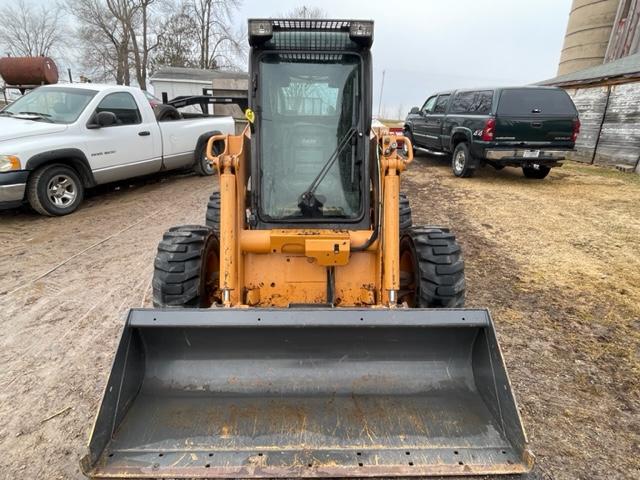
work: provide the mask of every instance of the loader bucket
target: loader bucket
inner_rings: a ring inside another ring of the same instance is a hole
[[[88,454],[80,461],[84,473],[91,478],[207,478],[426,476],[523,473],[531,469],[533,462],[488,311],[482,310],[377,309],[313,309],[309,308],[266,310],[220,308],[204,310],[132,310],[129,314],[90,440]]]

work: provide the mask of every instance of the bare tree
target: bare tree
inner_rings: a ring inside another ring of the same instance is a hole
[[[163,32],[158,37],[158,47],[154,51],[151,57],[150,64],[150,69],[152,73],[160,66],[185,67],[196,67],[198,64],[197,52],[198,48],[197,43],[197,32],[192,17],[190,16],[186,4],[181,4],[177,13],[169,14],[166,18],[159,26],[159,31]]]
[[[129,0],[105,0],[108,12],[112,15],[116,22],[115,31],[119,34],[120,40],[116,46],[118,71],[122,73],[122,82],[126,85],[130,85],[130,58],[129,58],[132,27],[133,20],[135,13],[135,4]]]
[[[244,54],[244,35],[233,31],[233,14],[242,0],[65,0],[68,11],[77,18],[79,26],[78,32],[82,47],[82,63],[98,79],[114,78],[117,83],[129,85],[133,76],[141,89],[146,89],[149,70],[152,63],[155,68],[167,61],[172,64],[195,65],[201,68],[230,68],[236,66],[238,58]]]
[[[112,78],[119,84],[130,85],[130,74],[131,62],[129,56],[130,34],[129,23],[132,17],[131,9],[128,0],[67,0],[66,9],[77,18],[79,24],[78,35],[82,45],[80,53],[83,67],[93,70],[93,74],[102,79]]]
[[[132,16],[128,21],[129,33],[131,40],[131,50],[133,54],[137,82],[141,89],[146,90],[147,88],[146,81],[151,52],[158,47],[160,40],[160,35],[151,31],[151,12],[153,5],[157,3],[156,0],[128,0]],[[153,39],[149,37],[156,37]]]
[[[245,56],[244,35],[233,31],[231,27],[233,23],[233,15],[241,4],[241,0],[189,0],[190,14],[194,20],[196,27],[199,51],[199,67],[205,69],[230,68],[236,66],[238,57]]]
[[[15,2],[8,2],[0,8],[0,46],[4,48],[4,53],[15,56],[51,56],[55,57],[61,54],[66,42],[61,12],[60,8],[54,5],[42,5],[38,8],[24,0],[19,0]]]
[[[316,19],[327,18],[327,13],[322,8],[304,5],[296,7],[283,16],[286,18],[311,19]]]

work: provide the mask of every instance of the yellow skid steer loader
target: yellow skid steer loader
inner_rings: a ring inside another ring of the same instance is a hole
[[[81,470],[90,478],[225,478],[423,476],[525,473],[533,463],[490,315],[485,309],[464,309],[464,265],[458,243],[447,228],[413,226],[407,198],[400,193],[400,175],[413,159],[410,140],[371,128],[373,22],[333,20],[250,20],[249,125],[242,135],[212,136],[206,152],[219,173],[219,190],[210,199],[206,225],[170,228],[158,246],[153,283],[154,309],[133,309],[128,316]]]

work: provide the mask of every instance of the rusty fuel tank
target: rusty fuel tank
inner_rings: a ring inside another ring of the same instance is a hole
[[[40,57],[10,57],[0,58],[0,75],[8,85],[34,86],[46,84],[54,84],[58,82],[58,72],[56,64],[51,58],[42,56]]]

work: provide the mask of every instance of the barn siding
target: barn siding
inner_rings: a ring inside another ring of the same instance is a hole
[[[570,89],[567,90],[578,110],[581,124],[580,134],[576,143],[576,152],[571,155],[571,159],[584,162],[591,163],[593,159],[593,156],[604,114],[607,98],[608,87],[602,85],[601,87]]]
[[[597,149],[594,163],[605,165],[626,165],[636,167],[640,154],[640,83],[636,82],[612,86],[608,106]]]

